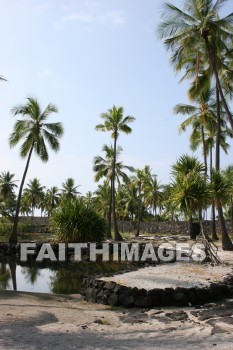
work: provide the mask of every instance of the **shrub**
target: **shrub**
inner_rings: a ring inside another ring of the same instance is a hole
[[[1,222],[0,225],[0,235],[3,236],[9,236],[11,233],[13,225],[11,223],[7,222]]]
[[[97,213],[91,208],[86,206],[82,199],[75,199],[73,200],[63,200],[58,208],[54,210],[50,219],[50,227],[54,233],[55,239],[60,242],[66,243],[73,242],[73,243],[80,242],[97,242],[101,241],[105,238],[106,230],[106,223],[104,219]]]

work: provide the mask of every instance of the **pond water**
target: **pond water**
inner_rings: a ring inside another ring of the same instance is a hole
[[[91,276],[120,271],[125,270],[127,266],[119,263],[85,262],[48,263],[36,263],[32,261],[25,263],[20,262],[16,259],[2,258],[0,261],[0,290],[11,290],[59,294],[75,294],[80,292],[82,284],[83,278]]]

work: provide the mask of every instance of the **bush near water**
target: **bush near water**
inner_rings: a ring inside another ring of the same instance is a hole
[[[67,243],[72,242],[72,243],[81,242],[99,242],[105,239],[107,225],[105,220],[95,211],[84,203],[82,199],[78,198],[75,199],[62,201],[60,205],[53,213],[50,219],[50,227],[54,233],[55,239],[59,242]]]

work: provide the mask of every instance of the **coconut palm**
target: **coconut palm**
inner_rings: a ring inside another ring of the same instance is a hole
[[[150,207],[152,209],[153,213],[153,215],[156,215],[157,213],[157,207],[160,205],[162,197],[161,188],[161,187],[157,179],[157,175],[153,174],[151,174],[148,178],[145,189],[145,205]]]
[[[9,171],[5,171],[0,173],[0,193],[1,197],[5,200],[14,197],[14,191],[17,186],[15,182],[18,180],[13,180],[15,174],[11,174]]]
[[[233,245],[228,235],[225,223],[222,206],[227,202],[231,194],[232,190],[232,183],[229,178],[226,177],[221,171],[213,170],[212,175],[212,181],[211,183],[213,194],[218,212],[218,216],[222,237],[222,249],[225,250],[233,250]]]
[[[167,48],[172,54],[172,61],[178,70],[184,68],[185,64],[188,67],[190,52],[196,52],[196,63],[198,67],[199,54],[204,51],[204,55],[208,58],[209,65],[214,75],[219,93],[231,127],[233,130],[233,119],[223,92],[222,84],[220,80],[219,67],[221,61],[224,56],[230,55],[230,51],[232,43],[233,23],[233,13],[221,18],[219,11],[228,0],[185,0],[183,11],[170,3],[165,3],[161,23],[158,32],[161,39],[165,39],[164,42]]]
[[[114,147],[113,145],[114,153],[113,171],[112,182],[112,202],[113,222],[114,228],[115,240],[123,240],[119,232],[117,225],[115,205],[115,190],[116,168],[117,142],[120,132],[127,134],[131,133],[132,129],[127,125],[135,120],[135,118],[131,116],[124,117],[124,111],[123,107],[119,107],[113,106],[113,108],[108,110],[107,112],[100,115],[104,122],[96,126],[96,130],[105,132],[107,131],[111,132],[111,136],[114,141]]]
[[[130,181],[127,181],[124,187],[125,205],[126,210],[129,216],[133,226],[135,229],[135,223],[134,219],[136,218],[138,211],[138,205],[139,201],[138,196],[138,189],[135,184],[131,182],[131,179],[128,180]]]
[[[62,183],[62,187],[61,191],[62,195],[62,198],[68,199],[68,200],[77,198],[77,195],[80,194],[82,194],[77,190],[80,185],[76,186],[75,184],[75,180],[73,178],[69,178],[64,182]]]
[[[228,210],[228,217],[231,218],[232,224],[232,229],[233,227],[233,165],[230,165],[223,170],[223,175],[225,178],[227,182],[231,184],[231,189],[230,194],[228,198],[227,202],[225,206]]]
[[[55,186],[52,186],[51,188],[46,191],[44,199],[44,206],[47,213],[49,217],[50,217],[54,209],[58,206],[60,199],[59,189]]]
[[[0,174],[0,214],[3,216],[10,217],[14,217],[15,213],[16,200],[16,196],[14,191],[17,186],[15,183],[17,181],[13,179],[15,175],[10,173],[9,171],[5,171]]]
[[[199,140],[201,139],[202,149],[204,159],[205,171],[206,176],[207,174],[207,161],[206,138],[206,134],[208,129],[212,127],[212,125],[216,124],[215,108],[215,104],[210,100],[213,92],[209,89],[202,92],[196,100],[196,103],[191,105],[183,104],[179,104],[175,106],[174,111],[175,114],[187,115],[189,116],[186,120],[182,122],[179,128],[180,131],[186,131],[187,126],[192,126],[192,133],[190,137],[191,144],[191,148],[196,148],[197,144],[199,144]]]
[[[185,155],[180,156],[176,163],[172,165],[172,171],[171,173],[173,177],[172,181],[171,194],[171,201],[173,205],[179,207],[182,212],[189,216],[190,230],[190,237],[195,239],[195,234],[193,230],[193,214],[199,209],[199,217],[201,217],[200,213],[204,207],[204,203],[208,204],[209,202],[210,192],[206,180],[206,175],[204,179],[205,165],[199,161],[196,157],[192,157],[186,154]]]
[[[20,152],[20,156],[23,158],[27,157],[26,165],[19,189],[16,210],[12,233],[10,237],[10,243],[17,243],[17,229],[21,198],[24,184],[31,158],[33,151],[43,162],[47,162],[49,158],[48,151],[48,146],[56,153],[59,149],[59,139],[63,134],[63,128],[61,123],[48,123],[47,121],[51,113],[57,113],[58,109],[55,105],[49,104],[43,112],[36,98],[29,97],[26,104],[15,106],[12,110],[13,116],[21,115],[22,119],[17,120],[14,126],[14,128],[9,138],[10,147],[14,147],[20,143],[21,143]]]
[[[136,169],[136,173],[135,174],[131,179],[131,183],[136,187],[137,191],[138,204],[137,223],[137,228],[135,236],[138,237],[140,233],[140,226],[142,217],[143,205],[145,197],[145,191],[149,184],[151,175],[150,171],[150,167],[147,165],[142,169]]]
[[[105,152],[105,158],[97,155],[94,159],[94,164],[93,169],[96,174],[95,177],[95,181],[99,181],[100,179],[105,178],[110,184],[111,191],[110,192],[108,219],[108,238],[111,238],[111,226],[112,204],[112,191],[114,167],[115,169],[115,176],[119,185],[121,177],[125,181],[127,181],[128,177],[124,170],[135,171],[133,167],[125,165],[120,161],[118,159],[122,150],[121,146],[117,146],[115,158],[114,157],[114,150],[112,146],[104,145],[102,151]],[[115,160],[115,166],[114,163],[114,158]]]
[[[24,191],[24,195],[26,195],[31,207],[32,218],[33,217],[34,217],[35,208],[39,208],[39,205],[44,196],[42,195],[44,195],[43,191],[45,187],[41,185],[39,179],[37,178],[33,178],[35,179],[30,180],[26,187]]]
[[[109,214],[110,208],[109,204],[111,193],[111,189],[109,183],[109,181],[105,180],[103,184],[98,185],[98,189],[94,192],[94,196],[93,200],[94,208],[100,213],[101,213],[106,220],[107,222],[109,219]]]
[[[24,192],[21,199],[20,209],[20,213],[23,215],[24,215],[28,216],[32,214],[31,207],[30,196],[29,194]]]
[[[92,208],[93,206],[93,193],[90,191],[89,190],[83,198],[84,202],[88,208]]]

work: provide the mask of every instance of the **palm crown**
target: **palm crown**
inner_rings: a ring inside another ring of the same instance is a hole
[[[14,126],[13,132],[11,134],[9,139],[10,147],[13,147],[23,140],[20,149],[20,154],[23,158],[27,156],[29,152],[32,147],[36,153],[42,161],[47,162],[49,157],[47,148],[46,143],[47,142],[52,150],[56,152],[59,150],[59,143],[58,138],[63,135],[63,128],[61,123],[45,123],[51,113],[55,113],[59,111],[56,106],[52,104],[48,105],[43,112],[42,112],[37,100],[29,96],[27,104],[23,105],[19,105],[15,106],[12,110],[13,115],[21,115],[24,119],[17,120]]]

